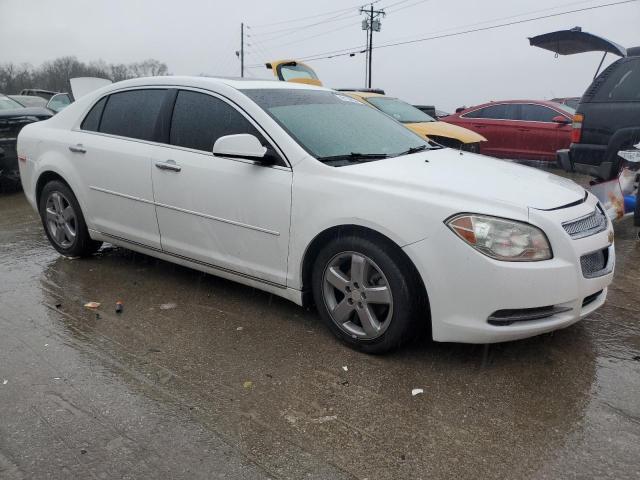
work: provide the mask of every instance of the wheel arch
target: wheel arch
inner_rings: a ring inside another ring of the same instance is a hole
[[[36,205],[39,209],[41,194],[46,184],[54,180],[60,181],[72,190],[72,192],[74,191],[69,182],[61,175],[59,173],[52,170],[46,170],[41,172],[37,180],[35,190],[35,197]]]
[[[323,247],[332,239],[338,236],[354,235],[379,242],[397,253],[400,259],[411,274],[411,279],[417,283],[420,292],[430,321],[430,311],[428,293],[423,280],[415,264],[401,247],[397,243],[387,236],[373,229],[364,226],[353,224],[342,224],[333,226],[325,229],[314,237],[305,250],[301,264],[302,300],[303,306],[310,307],[314,304],[311,292],[311,282],[313,266],[318,255]]]

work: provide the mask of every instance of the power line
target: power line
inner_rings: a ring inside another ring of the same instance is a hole
[[[569,14],[587,11],[630,3],[636,2],[639,0],[624,0],[615,2],[577,9],[526,19],[484,27],[446,34],[398,42],[379,45],[373,48],[378,49],[423,42],[426,41],[462,35],[520,24],[527,23],[539,20],[561,16]],[[364,53],[364,50],[354,50],[362,47],[359,46],[352,49],[345,49],[320,53],[301,58],[299,60],[315,60],[328,59],[343,56],[353,56],[360,53]],[[346,53],[336,53],[341,51]]]
[[[514,15],[489,19],[483,21],[466,24],[430,32],[429,35],[440,33],[449,32],[449,31],[491,23],[498,21],[507,20],[537,13],[545,12],[580,4],[591,3],[597,0],[580,0],[557,6],[548,8],[534,10]],[[393,38],[389,41],[393,41],[415,37],[416,34]]]
[[[340,9],[318,14],[301,17],[294,19],[287,20],[270,23],[266,24],[262,24],[254,25],[253,28],[263,28],[269,26],[279,25],[288,23],[292,23],[308,19],[321,17],[329,15],[334,13],[343,12],[361,7],[364,4],[360,3],[349,7]],[[376,0],[372,3],[378,3],[383,0]]]

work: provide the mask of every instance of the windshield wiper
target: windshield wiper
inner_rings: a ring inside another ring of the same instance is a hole
[[[421,146],[411,147],[405,151],[399,153],[395,156],[400,156],[407,155],[420,152],[431,148],[433,148],[427,145],[419,145]]]
[[[366,153],[352,152],[348,154],[335,155],[333,156],[320,157],[317,159],[323,162],[327,162],[343,160],[353,161],[364,160],[372,160],[388,158],[390,154],[382,153]]]

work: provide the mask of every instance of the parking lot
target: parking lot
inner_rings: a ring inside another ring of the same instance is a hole
[[[0,477],[4,479],[57,478],[293,478],[341,479],[432,478],[636,478],[640,477],[640,298],[638,294],[640,249],[630,217],[616,224],[617,270],[606,305],[587,319],[567,329],[528,340],[490,346],[434,343],[424,338],[389,356],[369,356],[347,349],[322,326],[315,313],[265,293],[129,251],[107,247],[89,260],[63,259],[48,245],[41,224],[21,193],[0,197]],[[96,311],[83,307],[89,300],[102,303]],[[114,313],[117,300],[124,302],[124,312]]]

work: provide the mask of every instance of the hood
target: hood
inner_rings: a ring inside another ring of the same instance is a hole
[[[458,140],[464,143],[475,143],[488,140],[486,138],[479,134],[466,128],[440,121],[436,121],[432,122],[410,123],[403,125],[422,136],[426,136],[429,137],[430,135],[450,138]]]
[[[87,94],[99,89],[112,83],[111,80],[95,77],[77,77],[70,79],[71,88],[74,99],[77,100]]]
[[[456,198],[484,199],[519,207],[549,210],[584,200],[586,191],[573,181],[536,169],[480,155],[444,148],[395,158],[358,164],[342,168],[347,169],[385,185],[394,185],[420,189],[425,189],[450,195]]]
[[[4,110],[0,110],[0,118],[4,119],[11,118],[30,116],[43,117],[49,118],[53,115],[51,111],[45,108],[41,107],[24,107],[26,108],[21,108]]]

